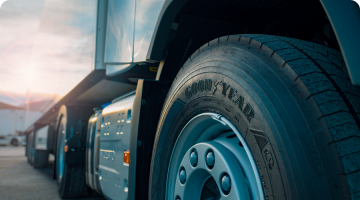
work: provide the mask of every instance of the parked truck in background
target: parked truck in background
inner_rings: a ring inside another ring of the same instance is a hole
[[[355,2],[348,0],[235,0],[228,1],[208,0],[133,0],[63,1],[47,0],[44,9],[56,2],[57,8],[72,9],[78,7],[94,16],[94,25],[88,32],[83,31],[85,42],[93,42],[92,72],[51,108],[27,130],[27,154],[29,163],[37,167],[46,167],[49,154],[55,155],[54,175],[59,185],[59,196],[64,199],[86,196],[90,188],[108,199],[188,200],[193,199],[257,199],[261,200],[280,199],[360,199],[360,67],[359,47],[360,43],[360,8]],[[47,132],[46,145],[40,145],[38,140],[43,131]],[[44,23],[51,19],[52,13],[43,11]]]
[[[0,145],[10,145],[15,146],[22,145],[26,145],[26,143],[25,136],[23,135],[14,135],[10,134],[8,135],[4,135],[0,136]]]

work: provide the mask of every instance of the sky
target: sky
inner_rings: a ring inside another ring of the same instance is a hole
[[[9,94],[16,93],[25,94],[27,90],[35,93],[58,94],[62,96],[68,92],[86,76],[92,71],[95,45],[95,36],[94,32],[95,26],[95,0],[73,0],[69,1],[59,0],[9,0],[4,2],[0,9],[0,91],[8,91]]]

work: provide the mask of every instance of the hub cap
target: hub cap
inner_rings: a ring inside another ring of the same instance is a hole
[[[259,175],[254,160],[248,147],[239,131],[226,119],[220,115],[213,113],[204,113],[195,117],[188,122],[181,132],[177,140],[171,156],[167,178],[166,199],[199,199],[203,200],[212,199],[239,199],[243,200],[258,199],[263,200],[264,197]]]

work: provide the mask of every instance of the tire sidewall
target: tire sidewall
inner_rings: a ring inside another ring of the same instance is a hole
[[[307,163],[300,160],[306,156],[300,151],[305,147],[295,140],[294,132],[312,132],[306,127],[307,122],[294,98],[288,90],[286,84],[272,72],[270,67],[266,66],[275,63],[267,63],[243,49],[233,53],[230,46],[209,48],[205,53],[186,63],[176,78],[165,102],[159,122],[157,135],[155,139],[152,162],[149,189],[150,199],[165,199],[166,181],[167,170],[174,145],[182,129],[189,120],[199,114],[206,112],[212,112],[220,114],[228,119],[240,131],[251,151],[257,166],[264,193],[266,199],[296,199],[298,189],[304,189],[307,197],[311,191],[311,184],[306,186],[302,183],[296,183],[291,176],[309,176]],[[211,78],[212,84],[211,90],[202,90],[192,91],[192,95],[188,95],[194,83],[198,83]],[[256,115],[250,120],[244,111],[248,104]],[[238,54],[247,60],[238,60],[228,57],[227,55]],[[262,76],[274,84],[272,88],[262,83]],[[236,101],[241,95],[244,99],[243,105],[239,107]],[[266,140],[265,145],[261,145],[256,139],[261,136]],[[286,100],[286,107],[291,107],[291,110],[281,109],[281,105]],[[279,90],[274,92],[275,97],[268,97],[270,90]],[[230,88],[237,92],[235,96],[229,95]],[[279,99],[275,96],[280,90],[283,96]],[[223,92],[225,82],[229,89]],[[293,121],[297,121],[296,127],[292,127]],[[298,170],[295,175],[292,170]],[[290,158],[290,154],[297,155]]]
[[[220,114],[233,123],[245,139],[249,147],[258,166],[259,174],[263,182],[263,186],[265,197],[270,195],[277,196],[284,196],[284,190],[282,184],[275,183],[273,177],[280,177],[280,172],[276,161],[270,163],[264,159],[265,153],[274,156],[274,151],[270,143],[267,143],[261,150],[259,147],[254,136],[249,129],[250,127],[256,130],[270,130],[268,126],[259,120],[260,110],[254,102],[250,103],[248,99],[247,102],[253,106],[257,118],[250,119],[250,122],[239,108],[233,105],[234,103],[221,93],[220,89],[213,94],[214,88],[210,91],[197,92],[203,94],[196,94],[189,98],[187,98],[185,94],[186,90],[186,84],[177,91],[168,108],[165,119],[161,125],[160,137],[156,146],[163,146],[163,149],[158,148],[155,150],[160,157],[161,162],[155,162],[154,168],[161,169],[159,173],[162,174],[166,174],[172,151],[176,141],[182,129],[188,121],[197,115],[208,112]],[[214,81],[218,81],[222,78],[219,74],[211,73],[200,74],[193,77],[186,81],[186,83],[191,83],[200,81],[210,77]],[[240,85],[224,76],[223,75],[223,80],[235,87],[240,88]],[[162,180],[159,180],[163,185],[166,181],[166,176],[158,176]],[[170,127],[167,131],[165,127]],[[247,105],[244,101],[244,107]],[[277,194],[273,194],[275,190]],[[161,145],[158,143],[162,141]],[[156,197],[159,199],[164,199],[162,198]]]
[[[56,176],[57,182],[59,186],[59,193],[61,197],[62,195],[60,194],[63,194],[65,186],[66,178],[66,176],[67,164],[64,164],[63,172],[63,176],[60,181],[59,178],[59,170],[58,166],[59,158],[59,151],[62,151],[58,148],[60,147],[59,142],[60,144],[60,140],[64,140],[64,138],[62,138],[62,135],[61,130],[65,130],[66,124],[66,119],[65,117],[61,117],[61,118],[59,121],[58,131],[57,135],[56,154],[57,161],[55,166],[56,172]],[[65,158],[65,152],[63,155],[64,155]]]

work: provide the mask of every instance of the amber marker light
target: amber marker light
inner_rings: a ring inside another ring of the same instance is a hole
[[[123,159],[124,165],[128,165],[127,166],[129,165],[129,160],[130,154],[129,150],[125,150],[123,154]]]
[[[68,150],[68,145],[65,145],[64,148],[64,152],[67,152]]]

